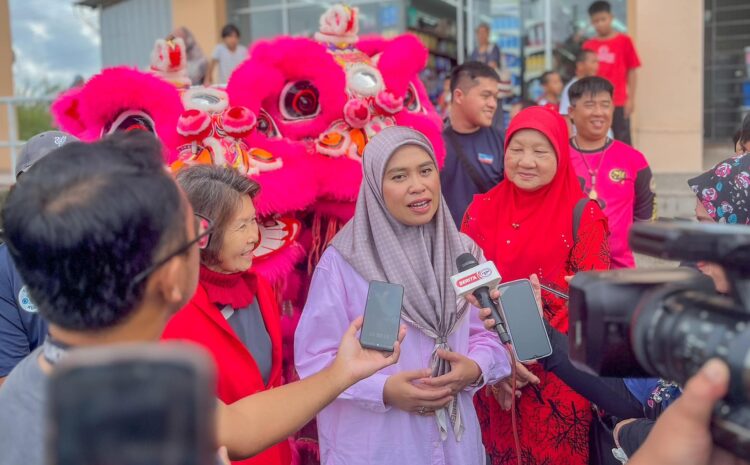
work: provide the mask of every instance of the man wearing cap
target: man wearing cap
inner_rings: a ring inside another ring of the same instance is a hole
[[[12,261],[6,245],[1,243],[0,248],[0,387],[15,365],[44,342],[47,332],[46,322],[38,315],[36,307],[30,298],[25,286]],[[16,181],[37,162],[54,150],[77,139],[71,135],[58,131],[48,131],[34,136],[23,147],[19,155],[15,171]]]

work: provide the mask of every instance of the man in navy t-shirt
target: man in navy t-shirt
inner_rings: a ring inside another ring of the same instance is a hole
[[[16,365],[33,350],[43,343],[47,332],[46,322],[38,315],[36,306],[31,300],[22,280],[11,258],[6,245],[2,244],[0,248],[0,385]],[[26,143],[19,154],[15,175],[17,180],[37,162],[53,150],[77,139],[70,135],[57,131],[48,131],[35,136]]]
[[[454,220],[459,227],[465,212],[475,195],[486,192],[503,179],[503,147],[502,136],[492,125],[494,115],[498,107],[498,89],[499,79],[497,74],[490,66],[477,62],[468,62],[455,68],[451,75],[451,89],[452,97],[450,113],[450,122],[443,131],[443,137],[447,151],[444,166],[441,172],[442,193],[450,210]]]

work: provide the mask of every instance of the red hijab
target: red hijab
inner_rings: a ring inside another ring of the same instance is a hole
[[[530,129],[537,130],[547,137],[557,156],[557,172],[549,184],[534,192],[521,190],[507,178],[485,194],[476,196],[469,208],[464,219],[463,230],[479,244],[488,259],[494,261],[505,282],[528,277],[535,272],[543,283],[556,283],[559,287],[567,288],[562,277],[573,243],[573,211],[576,204],[584,195],[570,160],[567,125],[560,115],[546,108],[537,106],[524,109],[512,120],[507,131],[505,143],[506,149],[514,135],[518,130]]]

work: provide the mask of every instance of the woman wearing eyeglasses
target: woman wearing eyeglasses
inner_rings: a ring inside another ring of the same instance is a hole
[[[183,169],[176,175],[177,182],[184,189],[203,228],[204,234],[199,242],[201,262],[199,285],[189,304],[169,320],[162,338],[194,341],[203,346],[213,355],[218,371],[218,396],[223,402],[230,404],[248,395],[281,385],[282,362],[280,313],[272,288],[265,280],[251,271],[253,253],[260,239],[253,199],[259,190],[258,184],[233,170],[215,166],[199,165]],[[281,443],[239,464],[289,465],[291,457],[287,443]]]

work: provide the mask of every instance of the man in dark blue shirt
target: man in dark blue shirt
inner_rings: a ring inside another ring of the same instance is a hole
[[[38,315],[36,305],[32,302],[22,280],[11,258],[6,245],[2,244],[0,248],[0,385],[16,365],[33,350],[43,343],[47,332],[46,322]],[[67,134],[57,131],[48,131],[35,136],[26,143],[19,154],[15,175],[17,180],[37,162],[53,150],[77,139]]]
[[[450,122],[443,131],[443,137],[447,151],[444,166],[441,172],[442,193],[450,210],[454,220],[459,227],[465,212],[475,195],[486,192],[503,179],[503,147],[502,136],[492,124],[494,115],[498,108],[498,89],[499,79],[497,73],[488,65],[477,62],[468,62],[455,68],[451,75],[451,89],[452,99],[450,111]]]

